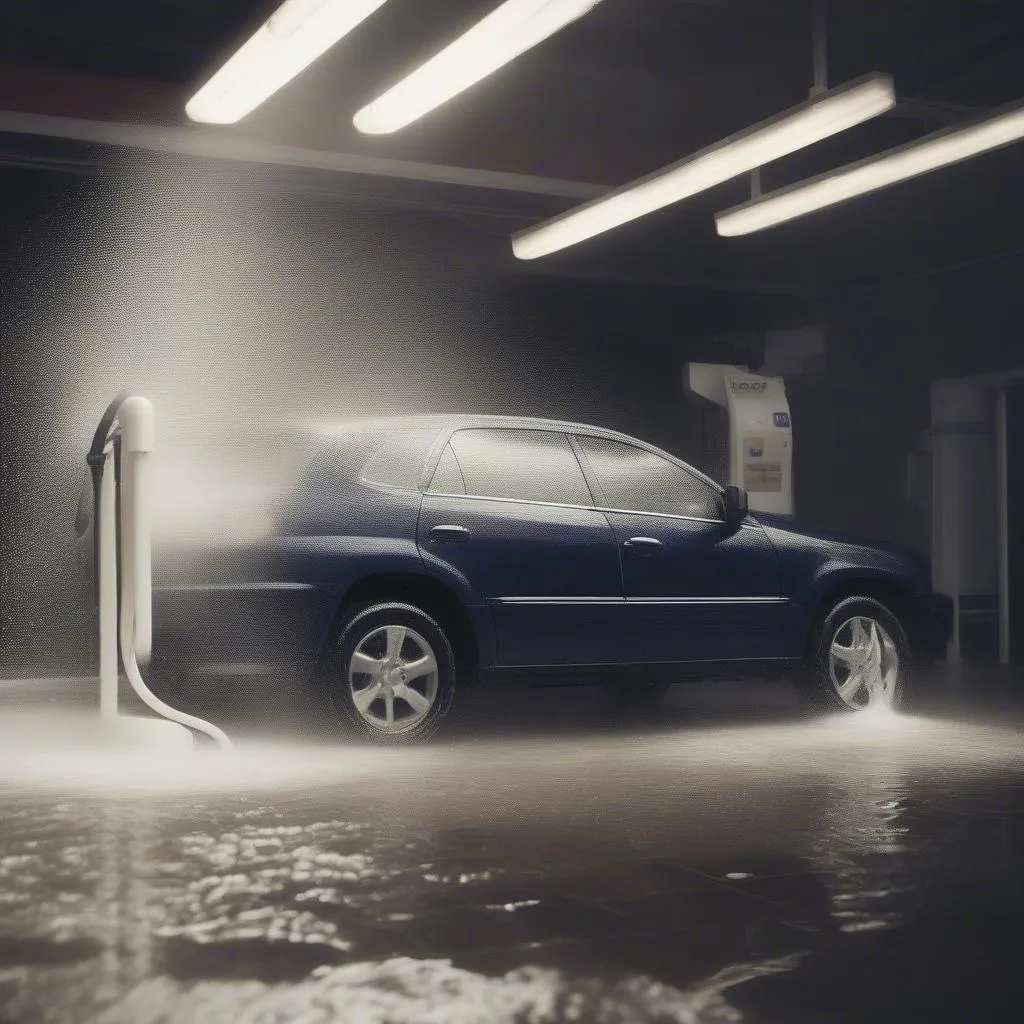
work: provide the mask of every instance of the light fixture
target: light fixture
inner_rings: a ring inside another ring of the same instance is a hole
[[[250,112],[383,5],[386,0],[286,0],[186,104],[186,112],[192,120],[213,123],[234,123]]]
[[[404,127],[463,91],[590,11],[601,0],[507,0],[450,44],[376,99],[359,110],[352,120],[357,129],[367,134],[387,134]]]
[[[695,154],[538,225],[512,235],[512,248],[518,259],[539,258],[585,240],[661,208],[697,194],[874,117],[894,107],[895,93],[891,76],[874,72],[819,95],[768,120],[763,121]]]
[[[731,237],[753,233],[953,164],[1024,139],[1024,100],[1020,100],[984,117],[942,129],[924,138],[776,191],[717,214],[716,221],[719,235]]]

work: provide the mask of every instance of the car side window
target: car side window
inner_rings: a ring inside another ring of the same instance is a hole
[[[719,493],[704,481],[656,454],[626,443],[599,437],[580,435],[577,440],[602,490],[609,508],[720,521],[722,514]]]
[[[578,461],[567,437],[559,432],[523,429],[484,428],[459,430],[452,436],[450,447],[465,482],[465,493],[470,495],[589,507],[594,502]]]
[[[465,482],[457,460],[450,444],[446,445],[430,482],[428,490],[435,493],[453,494],[462,495],[466,494]]]

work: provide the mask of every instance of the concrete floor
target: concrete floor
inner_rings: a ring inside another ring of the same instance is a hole
[[[937,679],[905,716],[808,718],[784,684],[679,686],[658,711],[624,718],[590,688],[466,693],[448,731],[429,747],[382,751],[329,740],[309,721],[302,741],[290,729],[305,713],[277,716],[269,730],[235,715],[236,756],[110,751],[83,738],[79,718],[61,710],[83,695],[81,682],[0,685],[6,710],[0,716],[0,1022],[154,1022],[343,1021],[374,1022],[633,1021],[870,1022],[1001,1020],[1024,993],[1015,940],[1024,916],[1024,708],[1011,677],[967,671]]]

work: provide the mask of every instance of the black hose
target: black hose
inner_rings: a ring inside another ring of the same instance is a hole
[[[78,538],[83,537],[99,506],[103,467],[105,459],[104,452],[110,430],[116,418],[118,410],[128,396],[128,392],[122,392],[113,399],[106,409],[94,433],[91,445],[86,457],[88,467],[86,478],[83,482],[83,487],[75,522],[75,533]],[[99,575],[98,570],[99,548],[99,532],[94,523],[93,538],[93,569],[94,601],[98,604]],[[93,500],[91,514],[85,509],[85,494],[91,476]],[[119,470],[118,460],[115,464],[115,470]]]
[[[101,419],[93,436],[91,446],[85,458],[88,466],[87,477],[91,474],[93,488],[93,511],[98,507],[100,484],[104,459],[103,453],[110,429],[121,405],[128,396],[128,392],[122,392],[109,404]],[[85,484],[83,490],[75,520],[75,532],[77,537],[82,537],[86,531],[91,517],[85,506]]]
[[[86,458],[87,463],[95,470],[103,467],[103,452],[111,426],[121,405],[129,396],[129,392],[122,392],[111,401],[104,413],[94,434],[91,446]]]

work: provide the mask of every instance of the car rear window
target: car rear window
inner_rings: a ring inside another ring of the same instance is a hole
[[[465,495],[466,491],[465,481],[457,460],[450,444],[447,444],[441,456],[430,483],[429,490],[434,493]]]
[[[440,431],[439,427],[414,428],[387,438],[374,452],[363,468],[361,478],[367,482],[387,486],[412,489],[418,488],[426,455]]]

